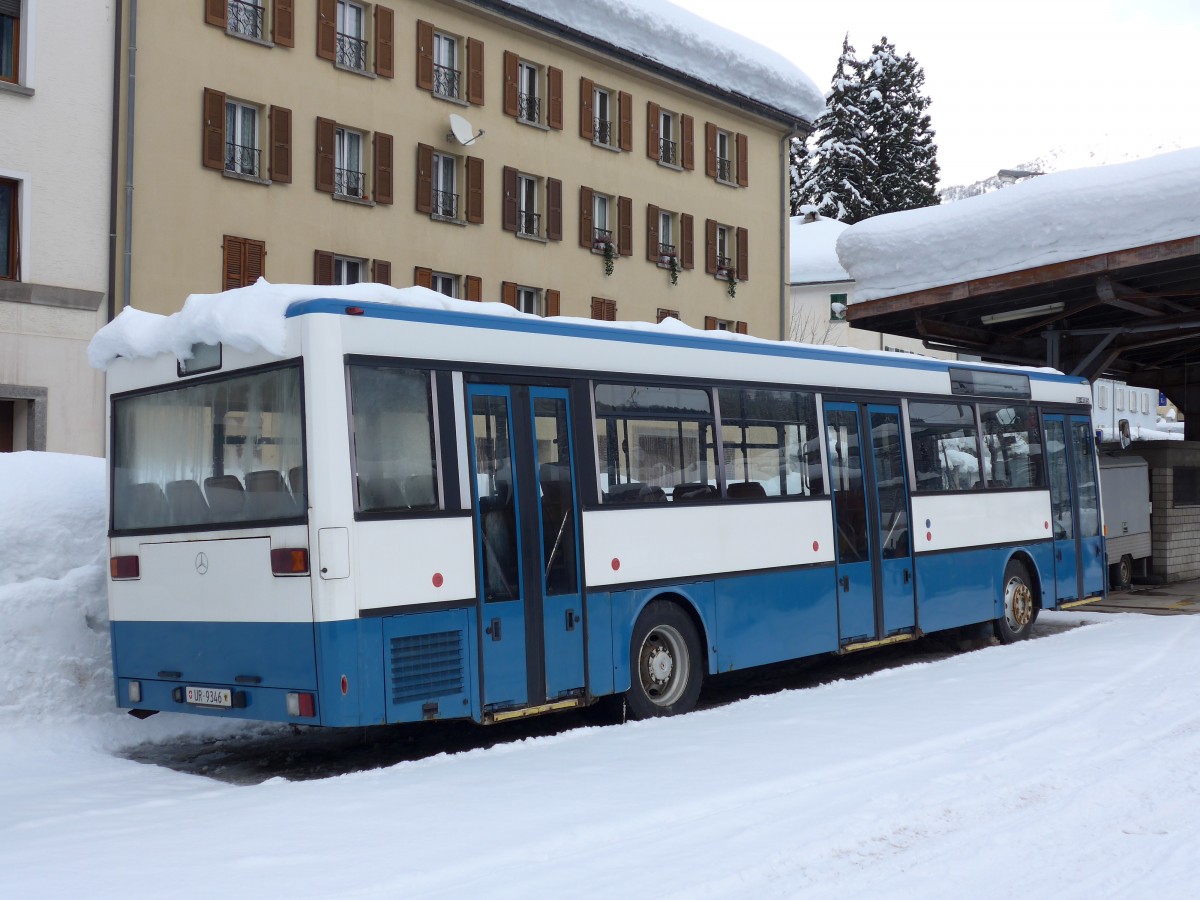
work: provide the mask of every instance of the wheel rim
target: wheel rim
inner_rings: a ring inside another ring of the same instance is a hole
[[[1120,585],[1125,585],[1130,583],[1132,574],[1132,565],[1131,561],[1124,557],[1120,560],[1118,572],[1119,571]]]
[[[1007,582],[1005,590],[1005,619],[1010,630],[1014,632],[1020,632],[1029,626],[1032,620],[1033,610],[1033,602],[1032,593],[1029,588],[1020,577],[1014,576]]]
[[[690,676],[690,659],[686,644],[681,633],[670,625],[659,625],[650,631],[642,643],[639,655],[639,672],[641,685],[646,696],[655,705],[665,707],[674,704],[683,694]]]

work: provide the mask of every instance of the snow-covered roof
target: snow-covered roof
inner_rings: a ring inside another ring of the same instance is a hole
[[[572,29],[582,35],[642,57],[692,77],[721,90],[732,91],[812,123],[825,110],[824,96],[811,79],[791,61],[746,37],[726,29],[666,0],[508,0],[508,4]]]
[[[1033,177],[1005,189],[950,204],[890,214],[864,220],[848,228],[837,241],[837,256],[856,283],[854,302],[878,299],[1131,248],[1200,235],[1200,147],[1122,164]]]
[[[793,216],[790,222],[790,267],[789,284],[807,284],[849,281],[850,277],[838,260],[836,249],[837,240],[848,225],[835,219],[826,218],[818,216],[812,221],[805,221],[806,216]]]

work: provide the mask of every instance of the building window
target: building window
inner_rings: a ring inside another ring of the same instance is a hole
[[[523,121],[533,123],[540,123],[542,118],[541,101],[539,90],[539,70],[537,66],[521,60],[518,67],[518,118]]]
[[[365,29],[365,11],[361,5],[345,0],[338,0],[336,14],[336,64],[364,72],[367,67],[367,45]]]
[[[705,330],[727,331],[742,334],[748,334],[748,326],[746,322],[742,321],[725,320],[714,316],[705,316]]]
[[[729,228],[723,225],[718,225],[716,231],[716,246],[718,275],[733,268],[733,263],[730,250],[731,244]]]
[[[660,110],[659,137],[659,161],[668,165],[677,166],[680,159],[675,114],[665,110]]]
[[[436,272],[430,274],[430,285],[431,289],[448,297],[455,298],[459,297],[458,284],[458,277],[451,274]]]
[[[339,256],[334,256],[333,263],[333,285],[349,285],[356,284],[362,281],[366,266],[366,261],[362,259]]]
[[[591,318],[595,320],[608,321],[616,321],[616,302],[612,300],[597,297],[593,297],[591,303]]]
[[[19,251],[19,230],[18,181],[0,178],[0,280],[20,280]]]
[[[457,221],[459,217],[459,195],[457,191],[457,158],[453,156],[434,152],[433,157],[433,191],[432,198],[433,208],[432,215]]]
[[[517,291],[517,308],[522,312],[533,315],[543,316],[544,312],[542,304],[541,293],[538,289],[529,287],[518,286]]]
[[[841,322],[846,320],[846,314],[848,303],[848,295],[845,293],[830,293],[830,321],[835,322]]]
[[[723,131],[718,131],[716,144],[717,160],[717,179],[726,182],[731,182],[731,168],[730,135]]]
[[[258,176],[260,172],[259,127],[259,112],[257,107],[234,100],[227,100],[225,106],[225,134],[226,138],[225,171],[243,175]]]
[[[264,11],[262,0],[228,0],[227,17],[227,29],[231,34],[240,35],[262,40],[265,32],[264,23]]]
[[[335,131],[334,166],[334,193],[345,197],[362,198],[365,194],[365,175],[363,163],[362,133],[339,127]]]
[[[594,116],[593,127],[593,141],[598,144],[609,146],[613,146],[612,109],[612,93],[607,88],[594,88],[593,105]]]
[[[612,215],[612,198],[608,195],[604,195],[597,192],[593,197],[593,223],[594,227],[593,246],[598,249],[602,249],[613,242]]]
[[[20,53],[21,39],[20,0],[9,0],[0,3],[0,81],[18,83],[20,79]]]
[[[223,241],[223,291],[253,285],[265,272],[265,242],[237,236],[225,235]]]
[[[540,236],[541,215],[537,203],[538,185],[536,177],[518,174],[518,234],[528,236]]]
[[[740,281],[748,281],[748,229],[724,225],[711,219],[706,221],[706,271],[721,280]]]
[[[435,33],[433,47],[434,76],[433,91],[439,96],[457,99],[461,98],[461,75],[458,66],[458,38],[441,33]]]
[[[658,254],[660,262],[668,262],[673,257],[677,257],[677,250],[674,235],[673,213],[666,211],[659,211]]]
[[[748,186],[748,137],[744,134],[734,134],[719,128],[714,123],[707,123],[705,136],[706,146],[706,174],[723,184],[742,187]]]

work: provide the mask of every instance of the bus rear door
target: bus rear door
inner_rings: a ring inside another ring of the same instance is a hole
[[[1102,594],[1104,587],[1104,557],[1101,531],[1095,448],[1090,419],[1084,415],[1045,415],[1046,454],[1049,471],[1054,547],[1054,600],[1059,604]]]

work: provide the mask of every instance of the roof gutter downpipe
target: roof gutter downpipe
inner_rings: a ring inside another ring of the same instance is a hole
[[[792,140],[797,137],[806,138],[812,129],[805,127],[803,122],[793,122],[790,131],[781,139],[781,174],[782,178],[781,203],[780,252],[780,304],[780,340],[789,340],[790,312],[790,262],[789,253],[790,213],[790,152]]]
[[[137,0],[130,0],[129,19],[128,79],[126,121],[126,163],[124,240],[123,289],[122,310],[131,304],[132,231],[134,176],[134,140],[136,63]]]
[[[119,174],[120,92],[120,69],[119,65],[123,11],[123,0],[116,0],[114,25],[111,141],[110,158],[109,209],[109,240],[107,286],[107,320],[111,321],[116,316],[116,300],[117,220],[118,200],[117,185]]]

